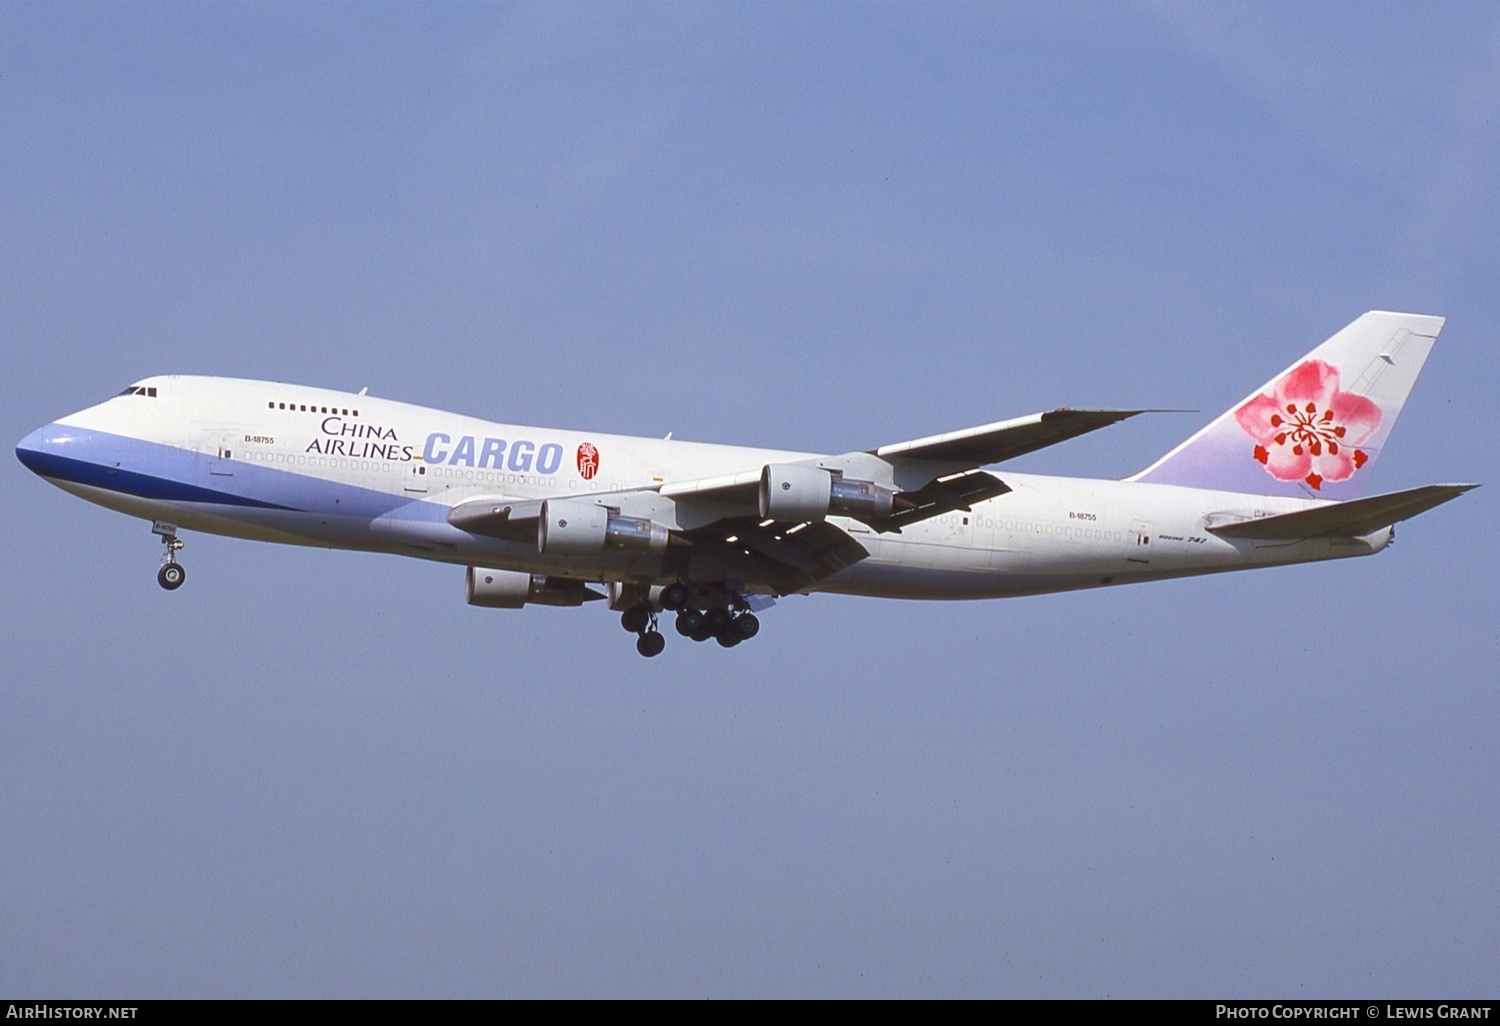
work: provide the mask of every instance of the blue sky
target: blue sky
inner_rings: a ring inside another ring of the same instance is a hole
[[[6,644],[0,651],[0,991],[55,996],[1492,996],[1500,964],[1497,546],[1489,487],[1400,527],[1394,548],[1374,559],[1025,600],[937,605],[816,596],[780,602],[754,643],[729,651],[678,643],[647,663],[603,610],[471,610],[456,567],[187,535],[188,587],[162,593],[147,525],[74,500],[10,462],[0,471]],[[859,448],[1059,406],[1175,407],[1017,462],[1025,470],[1110,477],[1133,473],[1367,308],[1440,313],[1450,320],[1375,474],[1379,490],[1495,478],[1500,166],[1500,19],[1492,5],[1080,4],[1063,5],[0,5],[0,317],[9,439],[155,373],[227,374],[344,387],[512,422],[828,451]]]

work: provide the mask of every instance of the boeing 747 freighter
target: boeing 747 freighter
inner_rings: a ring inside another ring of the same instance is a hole
[[[757,613],[781,596],[825,592],[914,599],[1000,598],[1371,554],[1390,544],[1394,524],[1454,498],[1474,485],[1433,485],[1361,499],[1364,486],[1444,322],[1440,317],[1371,311],[1343,329],[1140,473],[1122,480],[1076,479],[985,469],[1147,411],[1062,409],[842,454],[817,454],[516,426],[331,389],[214,377],[166,376],[143,379],[105,401],[41,427],[17,444],[17,456],[34,473],[80,498],[149,521],[164,545],[158,583],[176,590],[185,580],[179,532],[186,529],[272,542],[401,554],[463,566],[469,603],[500,608],[607,601],[646,657],[664,650],[659,618],[670,611],[682,636],[733,647],[759,632]]]

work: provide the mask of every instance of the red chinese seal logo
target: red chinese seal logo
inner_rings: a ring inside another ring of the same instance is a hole
[[[592,443],[584,442],[577,448],[576,459],[578,471],[584,480],[592,480],[598,472],[599,462],[599,454],[597,449]]]

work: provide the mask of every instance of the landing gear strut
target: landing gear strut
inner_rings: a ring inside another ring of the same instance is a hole
[[[184,548],[184,543],[177,537],[175,525],[158,521],[153,523],[152,533],[162,537],[164,548],[161,565],[157,576],[158,582],[162,588],[170,591],[179,588],[185,581],[185,568],[176,561],[176,552]]]

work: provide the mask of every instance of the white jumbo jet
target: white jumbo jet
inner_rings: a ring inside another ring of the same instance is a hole
[[[1357,497],[1442,326],[1441,317],[1370,311],[1143,471],[1118,482],[981,470],[1150,410],[1058,410],[856,452],[824,455],[507,425],[358,394],[260,381],[187,376],[154,377],[31,433],[16,446],[19,459],[42,478],[84,499],[149,521],[165,547],[158,582],[169,591],[184,583],[179,528],[265,541],[392,553],[463,565],[470,604],[503,608],[607,600],[646,657],[664,650],[658,613],[674,610],[679,634],[731,648],[759,632],[758,612],[783,595],[825,592],[914,599],[976,599],[1035,594],[1376,553],[1391,542],[1394,523],[1448,501],[1474,485],[1435,485],[1366,498]]]

